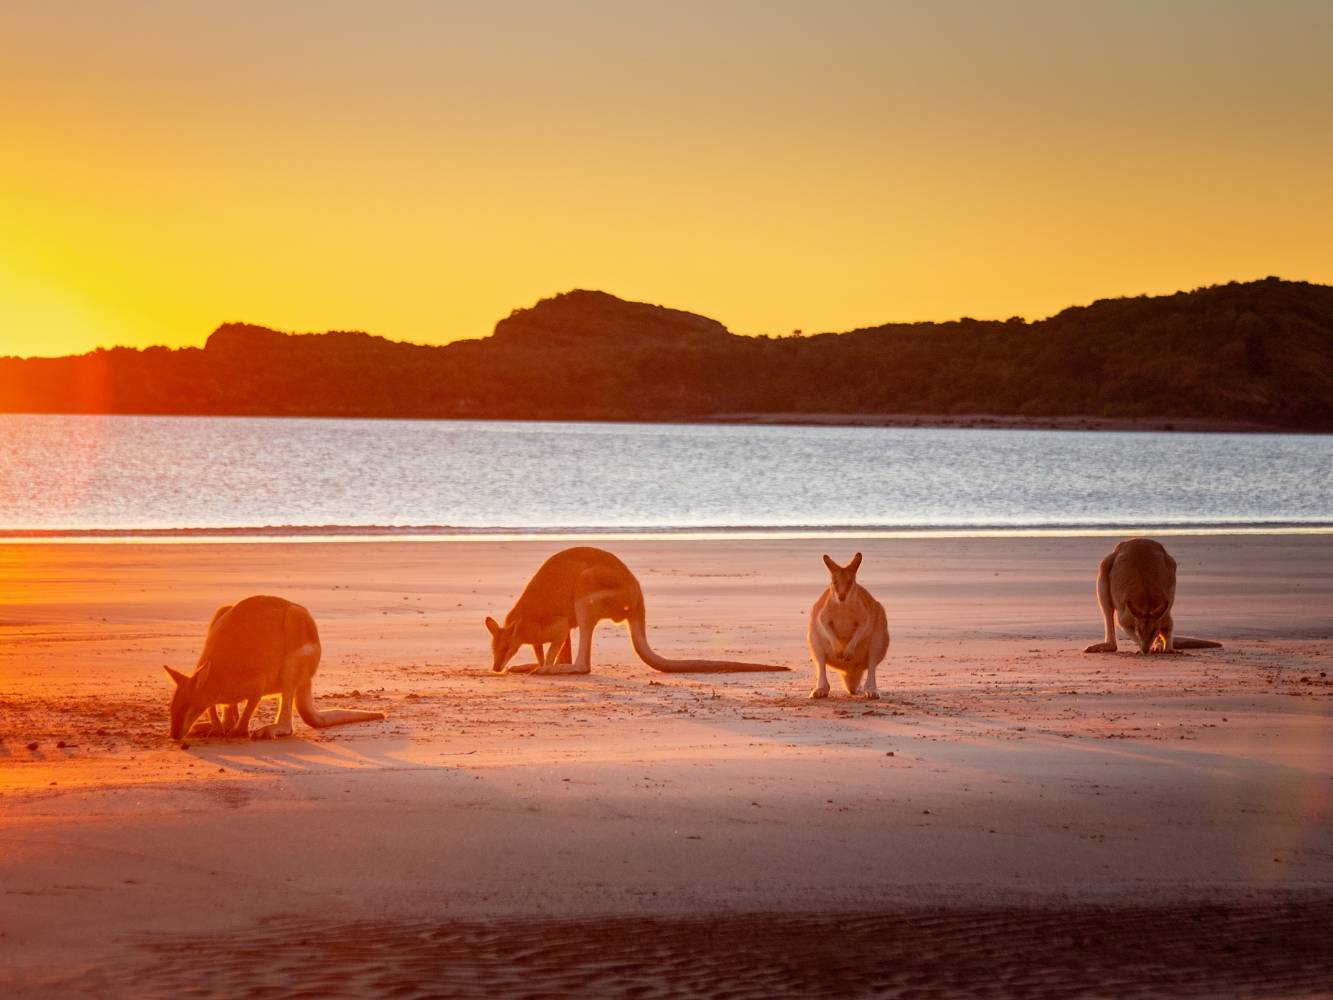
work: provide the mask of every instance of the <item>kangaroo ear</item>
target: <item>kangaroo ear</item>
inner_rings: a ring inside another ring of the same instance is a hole
[[[485,625],[489,633],[493,636],[498,635],[501,630],[501,628],[497,621],[493,618],[489,616],[485,618]]]
[[[178,687],[189,682],[190,678],[182,673],[168,666],[163,666],[166,672]]]
[[[829,555],[825,554],[822,557],[824,563],[831,572],[836,571],[838,568],[837,564],[831,559]]]
[[[856,552],[848,567],[850,571],[855,572],[859,567],[862,561],[862,553]]]

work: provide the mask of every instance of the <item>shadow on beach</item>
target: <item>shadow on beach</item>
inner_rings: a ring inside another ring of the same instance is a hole
[[[982,997],[1295,997],[1326,996],[1333,979],[1333,952],[1327,948],[1327,928],[1333,925],[1333,898],[1314,896],[1235,904],[1201,903],[1170,906],[954,909],[838,914],[731,914],[711,917],[548,920],[309,923],[295,920],[269,920],[253,930],[219,937],[156,941],[141,948],[142,963],[92,987],[115,993],[114,983],[133,983],[138,996],[517,997],[595,996],[764,998],[773,996]]]

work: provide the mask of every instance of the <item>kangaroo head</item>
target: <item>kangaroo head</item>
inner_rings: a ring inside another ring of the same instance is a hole
[[[1167,602],[1159,598],[1127,602],[1128,609],[1134,620],[1134,627],[1132,631],[1142,653],[1148,653],[1159,645],[1165,650],[1164,621],[1170,608]]]
[[[502,626],[493,618],[487,616],[485,624],[491,636],[491,648],[493,656],[492,671],[501,672],[509,661],[517,652],[521,645],[518,636],[518,627],[516,622]]]
[[[174,740],[183,739],[193,725],[208,707],[206,704],[196,705],[195,698],[197,683],[195,677],[186,675],[169,667],[163,667],[176,686],[170,703],[170,737]]]
[[[857,552],[846,567],[841,567],[825,553],[823,560],[830,573],[831,579],[831,587],[839,601],[845,601],[856,582],[856,575],[862,560],[862,554]]]

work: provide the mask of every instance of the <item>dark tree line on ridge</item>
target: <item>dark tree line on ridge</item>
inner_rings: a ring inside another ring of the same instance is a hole
[[[400,343],[356,332],[291,335],[248,324],[224,323],[201,349],[109,349],[63,358],[0,358],[0,412],[23,412],[539,419],[698,420],[718,415],[809,414],[987,414],[1016,417],[1171,418],[1262,423],[1289,429],[1333,430],[1333,287],[1271,278],[1158,296],[1103,300],[1030,323],[1022,320],[895,324],[846,332],[772,338],[737,336],[708,318],[589,291],[571,291],[501,319],[490,337],[431,347]]]

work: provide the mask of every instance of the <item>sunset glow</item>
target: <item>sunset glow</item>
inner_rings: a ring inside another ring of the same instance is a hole
[[[1326,0],[725,0],[0,0],[0,997],[570,997],[1316,997],[1333,981],[1333,635],[1333,5]]]
[[[895,320],[1046,315],[1074,302],[1275,274],[1314,281],[1333,280],[1333,200],[1326,196],[1333,165],[1332,9],[1326,4],[1180,3],[1139,7],[1050,4],[686,4],[653,11],[616,4],[329,4],[5,4],[0,23],[0,354],[62,354],[108,345],[198,345],[220,321],[245,320],[290,330],[353,328],[424,343],[485,335],[509,311],[566,288],[589,287],[705,313],[744,333],[845,329]]]

